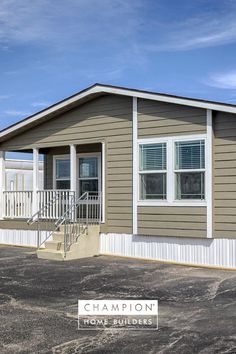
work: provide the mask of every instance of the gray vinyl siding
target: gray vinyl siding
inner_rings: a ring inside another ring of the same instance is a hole
[[[195,237],[202,238],[206,237],[206,207],[178,207],[170,206],[171,207],[162,206],[156,207],[144,206],[138,208],[138,234],[143,235],[183,237]]]
[[[68,146],[72,143],[79,144],[94,143],[104,141],[106,148],[106,174],[105,179],[106,191],[106,223],[102,227],[102,232],[127,233],[132,233],[132,98],[115,95],[104,95],[63,114],[25,132],[3,143],[1,147],[6,150],[18,150],[30,149],[36,146],[43,148],[48,148],[58,146]],[[52,188],[52,155],[49,154],[46,158],[46,163],[50,164],[46,167],[46,188]]]
[[[214,207],[213,211],[214,219],[214,237],[236,237],[236,115],[228,113],[216,112],[214,118],[214,150],[214,167],[213,171],[214,183]]]
[[[151,138],[168,136],[183,135],[202,134],[206,133],[206,110],[202,109],[185,106],[139,99],[138,102],[138,138]],[[207,217],[207,211],[206,207],[162,207],[155,207],[143,206],[138,208],[138,234],[145,235],[191,237],[198,237],[202,238],[206,237],[207,229],[206,221]]]
[[[202,109],[185,106],[147,100],[143,99],[138,99],[138,138],[148,138],[174,135],[197,134],[201,134],[206,132],[206,110]]]

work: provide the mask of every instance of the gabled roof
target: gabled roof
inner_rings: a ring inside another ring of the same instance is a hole
[[[232,113],[236,113],[236,105],[219,102],[196,99],[180,96],[171,95],[167,94],[133,89],[109,85],[105,85],[97,83],[69,97],[50,106],[45,109],[34,114],[0,131],[0,142],[6,140],[11,136],[19,134],[22,131],[31,127],[39,124],[47,119],[51,118],[78,105],[104,94],[114,94],[147,99],[169,103],[171,103],[207,109]]]

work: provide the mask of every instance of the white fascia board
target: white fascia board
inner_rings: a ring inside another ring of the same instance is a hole
[[[163,102],[183,105],[200,108],[209,109],[213,110],[226,112],[231,113],[236,113],[236,107],[232,107],[227,105],[227,104],[224,105],[216,103],[210,103],[202,101],[200,101],[192,99],[188,99],[170,96],[166,96],[166,95],[152,93],[140,92],[134,90],[115,88],[106,88],[102,90],[106,93],[110,93],[115,94],[128,96],[146,99]]]
[[[40,112],[32,117],[19,123],[0,133],[0,138],[8,134],[40,119],[54,112],[86,97],[92,94],[99,93],[105,93],[121,95],[132,97],[140,98],[163,102],[189,106],[194,107],[213,110],[226,112],[231,113],[236,113],[236,107],[229,106],[216,103],[210,103],[202,101],[198,101],[193,99],[188,99],[152,93],[143,92],[130,89],[116,88],[99,85],[95,86],[89,89],[63,101],[56,104],[52,107],[50,107],[42,112]]]

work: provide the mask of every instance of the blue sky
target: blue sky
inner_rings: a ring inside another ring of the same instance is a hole
[[[0,7],[0,129],[5,127],[96,82],[111,84],[188,96],[236,103],[236,0],[79,0],[1,0]]]

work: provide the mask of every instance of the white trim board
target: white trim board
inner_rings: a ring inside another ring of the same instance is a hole
[[[207,137],[206,141],[205,158],[206,163],[207,161],[206,176],[206,190],[207,212],[207,238],[212,238],[213,220],[213,182],[212,178],[213,172],[213,147],[212,149],[213,143],[213,131],[212,112],[211,110],[207,110]]]
[[[128,234],[116,234],[112,233],[106,234],[102,233],[100,236],[100,254],[106,254],[120,256],[146,259],[192,265],[196,265],[231,268],[236,268],[236,239],[209,239],[172,237],[140,236]]]
[[[132,143],[133,147],[133,160],[132,158],[133,166],[133,233],[137,235],[138,221],[137,222],[138,215],[137,205],[138,197],[138,180],[137,176],[138,166],[138,156],[139,156],[137,139],[138,135],[138,126],[137,105],[137,98],[133,97],[133,110],[132,129],[133,139]]]
[[[35,114],[4,130],[0,134],[0,143],[2,138],[20,129],[61,109],[71,105],[76,102],[83,101],[83,99],[106,93],[146,99],[163,102],[189,106],[232,113],[236,113],[236,106],[215,102],[210,102],[202,100],[188,99],[184,97],[179,97],[157,93],[155,93],[119,87],[115,87],[104,85],[97,84],[87,89],[82,91],[77,94],[62,101],[40,112]]]

